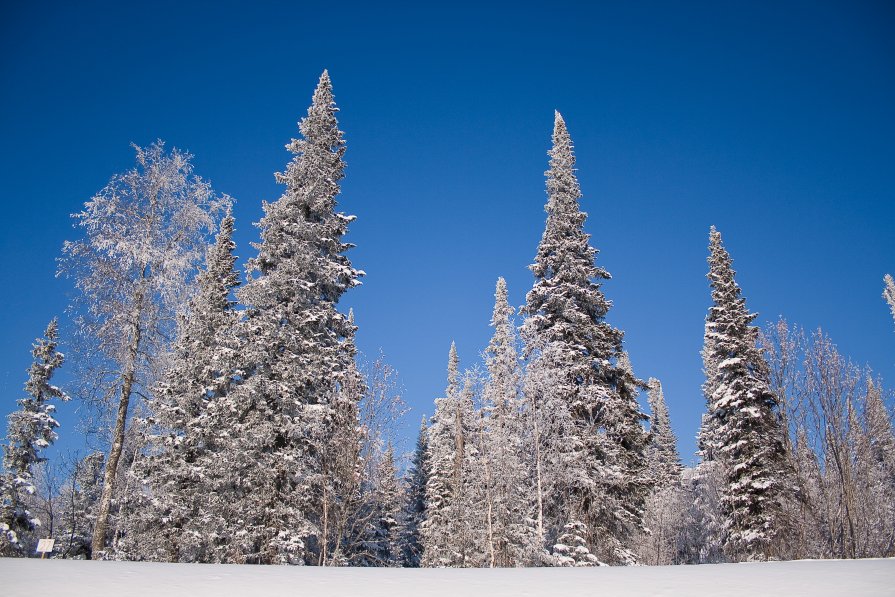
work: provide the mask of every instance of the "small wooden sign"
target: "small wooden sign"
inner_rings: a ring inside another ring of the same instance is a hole
[[[47,553],[52,553],[55,541],[56,540],[49,538],[45,539],[40,539],[36,549],[36,553],[41,553],[41,558],[44,558]]]

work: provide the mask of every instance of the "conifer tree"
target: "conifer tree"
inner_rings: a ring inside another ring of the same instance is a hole
[[[456,438],[454,427],[460,400],[459,373],[459,360],[454,342],[452,342],[449,354],[448,367],[448,384],[444,397],[435,399],[435,411],[427,433],[429,473],[426,489],[426,507],[427,517],[422,528],[423,557],[422,567],[443,567],[452,565],[454,561],[451,544],[454,521],[453,519],[454,501],[458,497],[454,481]]]
[[[562,397],[572,418],[573,428],[556,449],[575,452],[562,458],[578,467],[578,474],[570,475],[562,495],[551,496],[550,531],[556,536],[567,521],[576,520],[587,525],[590,550],[610,563],[628,563],[631,557],[625,546],[641,527],[644,499],[649,489],[645,459],[648,436],[641,424],[645,417],[638,408],[635,390],[642,384],[620,365],[623,333],[604,321],[611,304],[602,293],[601,283],[611,276],[594,262],[597,253],[584,230],[586,215],[579,209],[580,190],[576,175],[572,142],[563,118],[556,112],[547,183],[547,222],[532,269],[536,282],[527,297],[523,330],[531,372],[543,377],[543,369],[553,370],[554,384],[548,391]],[[544,398],[538,408],[546,406]]]
[[[656,378],[649,378],[648,383],[651,414],[650,431],[651,442],[648,452],[649,468],[653,483],[653,489],[647,500],[644,521],[648,531],[644,535],[638,551],[642,562],[654,565],[678,564],[684,559],[683,550],[685,531],[686,494],[682,486],[682,468],[676,445],[676,439],[671,427],[661,384]]]
[[[422,567],[466,567],[479,565],[478,559],[484,556],[483,545],[475,537],[481,530],[481,521],[475,498],[479,496],[474,493],[473,462],[478,453],[475,446],[476,426],[470,379],[466,377],[462,389],[456,348],[453,342],[449,353],[448,382],[445,397],[436,399],[436,410],[427,434],[428,442],[429,477],[426,489],[426,508],[427,518],[422,528],[423,552]]]
[[[64,355],[57,351],[57,322],[54,318],[46,329],[44,337],[36,340],[32,350],[33,360],[25,387],[26,397],[16,400],[19,408],[8,416],[8,430],[3,452],[2,486],[0,490],[0,556],[25,555],[30,547],[27,542],[31,539],[30,535],[41,523],[27,507],[27,497],[35,492],[34,474],[36,465],[46,460],[39,453],[57,439],[55,429],[60,426],[54,417],[56,407],[50,400],[69,400],[68,396],[59,388],[51,384],[51,378],[64,361]]]
[[[389,445],[381,456],[377,467],[376,484],[372,501],[372,515],[370,519],[370,535],[366,542],[366,550],[371,566],[394,567],[400,565],[401,553],[400,537],[402,533],[400,511],[403,497],[396,470],[393,447]]]
[[[592,554],[587,546],[587,542],[585,538],[588,534],[586,525],[580,521],[572,521],[564,526],[563,531],[553,548],[554,556],[558,565],[564,567],[588,567],[601,565],[597,557]]]
[[[60,493],[60,522],[55,531],[56,545],[56,553],[67,559],[90,559],[93,533],[102,487],[105,455],[101,452],[94,452],[79,460],[75,460],[72,474]]]
[[[137,492],[137,502],[129,509],[127,524],[131,534],[118,543],[118,549],[131,558],[190,562],[215,560],[209,538],[220,524],[213,504],[225,473],[219,469],[218,452],[226,445],[229,421],[222,417],[216,403],[228,394],[233,384],[236,341],[234,330],[240,320],[230,293],[240,284],[235,267],[234,219],[228,208],[214,243],[207,252],[205,267],[197,277],[196,292],[184,314],[179,319],[178,334],[171,354],[171,363],[150,404],[152,428],[147,427],[147,453],[135,461],[133,483],[147,486],[145,491]]]
[[[505,279],[501,277],[497,281],[493,314],[491,322],[494,333],[485,354],[488,377],[484,390],[485,427],[481,449],[486,482],[486,497],[489,552],[488,565],[492,567],[511,567],[531,564],[537,541],[534,517],[534,491],[530,484],[531,478],[524,456],[526,448],[526,434],[522,397],[520,390],[521,375],[512,316],[515,310],[509,305]]]
[[[649,403],[651,411],[651,421],[650,425],[651,441],[649,452],[650,460],[650,468],[653,474],[655,487],[660,489],[679,483],[682,467],[676,444],[676,438],[672,430],[661,384],[658,379],[650,378],[648,382],[649,390]]]
[[[705,385],[712,390],[708,415],[704,422],[701,439],[711,450],[711,459],[719,461],[725,483],[722,490],[721,509],[724,519],[724,550],[732,560],[766,559],[772,556],[774,540],[783,527],[782,500],[788,488],[788,469],[777,399],[770,389],[767,366],[756,344],[758,329],[750,325],[756,316],[748,311],[736,281],[731,259],[723,246],[720,233],[712,227],[710,235],[709,278],[712,290],[713,305],[709,310],[706,326],[706,354],[715,376]]]
[[[331,496],[325,493],[334,485],[326,449],[342,425],[358,426],[343,417],[342,399],[357,400],[357,394],[348,391],[354,356],[350,341],[356,331],[349,318],[337,311],[336,304],[344,292],[359,283],[360,271],[353,268],[345,253],[352,246],[342,240],[353,217],[336,212],[336,200],[344,170],[344,142],[338,125],[330,78],[324,70],[305,118],[299,124],[301,136],[286,147],[296,156],[276,179],[287,187],[278,201],[264,205],[265,214],[259,224],[262,240],[254,246],[259,254],[249,262],[249,279],[237,295],[246,308],[245,318],[239,327],[239,361],[234,372],[240,381],[217,406],[228,417],[228,446],[219,457],[230,482],[218,496],[225,528],[219,532],[228,562],[329,564]]]
[[[428,428],[426,418],[423,417],[411,463],[404,480],[405,488],[405,502],[402,514],[401,561],[403,567],[420,567],[423,555],[423,546],[421,534],[423,525],[427,519],[426,498],[426,487],[430,475],[428,455]]]

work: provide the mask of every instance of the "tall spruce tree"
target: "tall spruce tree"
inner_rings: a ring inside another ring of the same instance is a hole
[[[401,561],[403,567],[420,567],[423,555],[423,546],[421,534],[423,525],[427,519],[426,498],[426,488],[430,474],[428,454],[428,425],[425,417],[423,417],[417,439],[416,445],[409,468],[404,479],[405,489],[405,502],[402,514]]]
[[[524,407],[520,390],[521,377],[513,317],[514,310],[509,304],[506,282],[501,276],[496,283],[495,301],[491,323],[494,332],[485,354],[488,376],[484,390],[485,431],[481,448],[486,477],[486,495],[489,554],[486,563],[493,568],[532,565],[538,539],[535,522],[534,489],[531,485],[532,476],[525,458],[527,433]]]
[[[345,253],[352,246],[342,240],[353,217],[335,212],[339,183],[343,176],[345,146],[336,117],[336,106],[328,73],[324,70],[305,118],[298,124],[302,137],[286,146],[295,156],[276,180],[287,187],[279,201],[264,205],[265,214],[259,224],[262,241],[254,245],[259,254],[248,263],[249,279],[237,295],[247,310],[240,328],[239,362],[234,372],[241,382],[219,403],[230,416],[228,429],[229,443],[220,463],[229,469],[230,482],[222,497],[226,525],[227,561],[310,564],[328,563],[330,497],[325,492],[334,485],[327,450],[340,425],[358,426],[342,416],[341,400],[358,398],[345,391],[352,371],[354,325],[335,306],[344,292],[358,283],[362,272],[353,268]]]
[[[556,112],[547,182],[547,222],[532,269],[536,282],[527,297],[523,330],[531,370],[548,369],[555,380],[549,392],[560,395],[572,417],[573,427],[560,445],[572,451],[577,473],[568,477],[568,486],[561,489],[562,495],[550,496],[549,531],[556,538],[567,522],[575,521],[586,525],[586,538],[591,553],[609,563],[630,563],[629,542],[641,527],[644,499],[649,490],[645,458],[648,436],[641,424],[645,417],[638,407],[635,389],[643,385],[620,365],[623,333],[604,320],[611,304],[602,293],[601,282],[611,278],[608,272],[595,264],[596,251],[583,227],[587,216],[578,205],[581,195],[576,175],[573,145],[564,121]]]
[[[170,365],[149,405],[153,424],[148,429],[147,453],[135,462],[133,483],[146,485],[146,491],[137,493],[137,504],[129,510],[127,525],[131,533],[118,542],[118,549],[127,557],[152,560],[194,562],[218,561],[210,538],[221,525],[214,505],[225,473],[219,468],[218,453],[227,443],[228,421],[216,403],[228,394],[234,382],[232,371],[236,356],[236,339],[234,332],[240,318],[231,295],[240,282],[235,266],[234,219],[228,208],[214,243],[207,252],[205,266],[198,276],[195,296],[190,301],[188,309],[179,319],[178,334],[172,352]]]
[[[25,387],[26,397],[16,400],[19,408],[8,416],[8,429],[3,452],[3,472],[0,477],[0,556],[26,555],[29,548],[30,535],[41,522],[27,507],[27,497],[35,493],[35,467],[46,460],[39,453],[57,439],[55,429],[60,426],[54,417],[56,407],[50,400],[69,400],[68,396],[59,388],[51,384],[51,378],[64,361],[64,355],[57,351],[57,322],[54,318],[49,324],[43,337],[36,340],[32,350],[33,360]]]
[[[436,410],[427,434],[428,444],[429,477],[426,488],[426,520],[422,525],[423,567],[462,567],[477,566],[483,557],[483,545],[475,539],[482,529],[475,498],[479,496],[474,492],[473,461],[477,453],[475,440],[478,423],[475,419],[470,381],[468,375],[461,386],[458,356],[454,342],[449,352],[448,383],[445,396],[435,400]]]
[[[714,460],[719,461],[724,480],[721,497],[721,510],[724,517],[724,550],[731,560],[767,559],[774,556],[774,540],[783,527],[782,502],[788,489],[788,468],[777,398],[770,389],[767,365],[757,345],[758,328],[750,325],[756,316],[748,311],[735,277],[731,258],[723,246],[720,233],[712,226],[710,233],[709,277],[713,302],[706,320],[706,342],[704,356],[712,366],[705,368],[714,375],[705,385],[712,393],[706,397],[710,407],[703,424],[701,439]]]
[[[661,489],[680,482],[682,467],[676,444],[676,438],[672,429],[661,383],[658,379],[650,378],[648,382],[649,390],[649,402],[651,413],[651,421],[650,425],[651,439],[649,453],[651,470],[653,475],[656,488]]]
[[[639,558],[644,563],[660,565],[681,563],[685,556],[681,547],[685,533],[686,494],[682,486],[682,468],[676,445],[676,439],[670,424],[668,412],[660,381],[651,377],[648,381],[649,392],[648,397],[651,412],[650,433],[651,440],[648,452],[649,469],[653,482],[653,489],[647,500],[644,521],[649,532],[645,532],[638,547]]]

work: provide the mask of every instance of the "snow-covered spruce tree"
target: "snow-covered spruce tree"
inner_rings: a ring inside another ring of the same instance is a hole
[[[426,519],[421,530],[423,550],[422,567],[464,567],[477,566],[483,558],[482,544],[474,537],[482,528],[477,516],[481,510],[481,504],[476,504],[473,492],[477,479],[471,475],[478,472],[472,464],[477,452],[475,441],[478,425],[473,407],[471,383],[467,375],[462,388],[456,346],[452,343],[449,355],[447,390],[444,397],[435,400],[436,410],[427,433],[428,445],[429,477],[426,488]]]
[[[531,565],[539,542],[534,515],[535,511],[534,495],[528,463],[524,458],[527,434],[524,407],[520,390],[521,376],[513,319],[514,309],[509,305],[506,282],[502,277],[497,280],[494,309],[491,322],[494,332],[485,354],[488,376],[484,389],[484,426],[481,443],[482,463],[485,480],[486,527],[488,531],[486,565],[490,567],[507,567]]]
[[[649,468],[654,487],[647,500],[644,521],[648,530],[638,547],[639,561],[654,565],[678,564],[683,558],[680,552],[685,533],[683,528],[686,496],[681,483],[682,468],[676,445],[676,438],[671,427],[661,384],[658,379],[650,378],[648,382],[651,414],[650,434],[651,438],[648,454]]]
[[[105,455],[101,452],[94,452],[83,458],[74,462],[71,477],[64,485],[60,494],[60,508],[59,523],[55,530],[56,553],[67,559],[90,559],[93,531],[102,489],[103,474]]]
[[[406,567],[420,567],[423,555],[423,546],[421,534],[423,525],[427,518],[426,503],[426,488],[429,477],[428,442],[428,423],[423,416],[414,452],[404,480],[405,490],[405,501],[401,516],[402,520],[401,529],[401,566]]]
[[[345,291],[358,284],[362,272],[353,268],[345,253],[352,246],[342,240],[353,217],[335,211],[340,180],[343,176],[345,145],[338,125],[330,78],[324,70],[305,118],[298,124],[303,137],[286,146],[296,156],[276,179],[287,187],[279,201],[264,205],[265,214],[260,222],[261,242],[254,245],[259,254],[249,262],[249,280],[237,295],[246,308],[245,320],[240,327],[240,362],[236,371],[242,381],[220,404],[231,412],[230,443],[223,457],[232,479],[226,491],[228,562],[329,564],[328,489],[338,485],[331,475],[339,468],[326,461],[332,454],[325,449],[344,424],[356,430],[356,422],[342,416],[341,400],[357,400],[345,390],[355,354],[346,342],[356,331],[346,316],[337,311],[336,304]]]
[[[891,275],[887,274],[884,277],[884,282],[885,286],[884,288],[883,297],[888,304],[894,321],[895,319],[895,281]]]
[[[650,468],[653,475],[656,488],[664,488],[672,485],[679,484],[682,467],[676,444],[676,438],[672,429],[661,383],[658,379],[650,378],[648,382],[649,389],[648,398],[651,411],[651,420],[650,425],[651,439],[649,452]]]
[[[587,546],[588,542],[585,538],[587,534],[587,526],[579,521],[573,521],[564,525],[563,531],[553,549],[556,565],[564,567],[589,567],[602,565],[598,558],[592,554]]]
[[[572,142],[563,119],[557,111],[547,181],[547,222],[532,269],[536,282],[527,296],[523,332],[530,367],[537,376],[544,376],[543,368],[552,370],[553,386],[549,390],[565,401],[574,424],[570,434],[546,449],[573,450],[579,474],[569,476],[567,486],[557,485],[563,495],[549,496],[548,533],[556,537],[566,523],[575,520],[586,524],[589,550],[603,561],[619,564],[630,562],[629,544],[641,528],[644,503],[649,487],[645,458],[648,436],[641,423],[646,418],[639,408],[635,389],[643,385],[620,365],[623,333],[604,321],[611,304],[602,293],[600,283],[611,276],[594,262],[598,250],[589,245],[589,235],[583,231],[586,215],[579,209],[580,191],[576,175]],[[546,406],[541,399],[538,409]]]
[[[68,397],[61,389],[51,384],[51,379],[56,370],[63,364],[64,355],[57,351],[57,322],[54,318],[49,324],[43,338],[36,339],[32,351],[33,360],[25,387],[26,397],[17,400],[18,409],[8,416],[6,443],[3,447],[3,462],[2,485],[0,495],[0,556],[26,555],[31,547],[32,534],[42,523],[27,508],[27,497],[35,492],[34,474],[36,465],[46,460],[39,453],[58,438],[54,430],[60,426],[54,417],[56,406],[49,401],[54,399],[66,401]]]
[[[59,272],[74,278],[81,295],[75,305],[80,338],[87,348],[80,363],[85,395],[95,394],[107,398],[107,407],[115,412],[100,505],[94,532],[92,558],[102,558],[106,544],[109,520],[125,438],[130,403],[135,395],[148,395],[174,332],[175,316],[185,304],[185,295],[207,247],[206,236],[216,230],[216,214],[230,203],[230,198],[216,196],[208,183],[193,174],[191,155],[175,149],[167,153],[161,140],[146,148],[136,147],[137,167],[116,176],[75,215],[85,236],[82,240],[64,243]]]
[[[757,345],[758,329],[750,325],[756,316],[748,311],[735,277],[731,259],[723,245],[720,233],[712,226],[710,236],[709,275],[713,304],[708,313],[706,327],[706,357],[714,370],[714,378],[705,385],[713,391],[708,398],[710,406],[701,437],[711,455],[710,459],[719,461],[724,480],[720,507],[724,517],[724,551],[734,561],[774,558],[774,541],[784,526],[782,501],[789,490],[790,474],[776,396],[770,391],[767,366]]]
[[[455,563],[452,545],[454,535],[453,504],[457,496],[454,484],[456,437],[454,427],[460,400],[459,373],[459,360],[454,342],[452,342],[449,354],[448,369],[448,384],[444,397],[435,399],[435,412],[432,418],[427,432],[429,473],[426,488],[426,503],[425,508],[427,515],[421,529],[423,553],[421,565],[425,567],[446,567]]]
[[[228,419],[220,417],[219,409],[209,409],[209,405],[227,394],[233,383],[232,371],[236,342],[234,330],[240,318],[230,293],[240,284],[235,266],[234,219],[228,209],[213,245],[207,251],[205,266],[197,277],[196,293],[190,300],[187,311],[179,317],[177,337],[170,358],[170,365],[149,404],[151,419],[147,427],[147,452],[135,461],[133,484],[146,487],[137,496],[146,496],[140,505],[129,510],[127,523],[130,533],[117,543],[121,554],[130,559],[195,562],[214,560],[210,538],[220,524],[213,505],[223,472],[218,469],[217,452],[226,441]]]
[[[395,567],[400,565],[401,555],[400,537],[402,533],[400,512],[403,498],[403,494],[396,470],[393,447],[389,445],[379,460],[375,482],[370,502],[371,512],[368,531],[365,541],[365,553],[368,565],[384,567]]]

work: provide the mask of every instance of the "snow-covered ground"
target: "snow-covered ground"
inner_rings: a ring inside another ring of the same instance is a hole
[[[296,595],[312,597],[406,597],[415,596],[488,597],[542,595],[552,597],[611,595],[747,596],[846,596],[895,595],[895,559],[844,561],[801,561],[777,563],[628,568],[452,569],[402,569],[310,568],[267,566],[202,565],[22,559],[0,559],[0,592],[3,596],[38,595],[109,597],[161,596]]]

